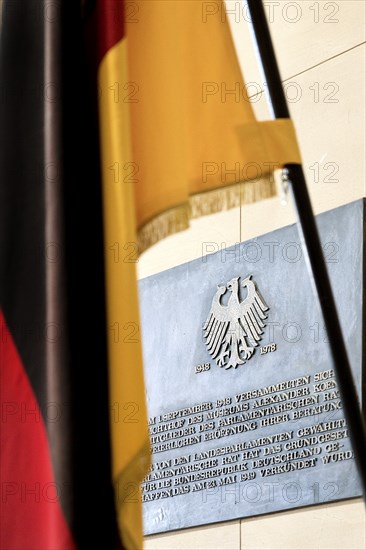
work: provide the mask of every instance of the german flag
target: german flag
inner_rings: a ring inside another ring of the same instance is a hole
[[[1,352],[1,548],[17,550],[92,548],[115,548],[119,545],[111,467],[109,417],[111,408],[108,393],[102,200],[100,180],[95,25],[92,17],[94,6],[77,1],[5,0],[1,4],[0,65],[1,94],[0,103],[0,248]]]

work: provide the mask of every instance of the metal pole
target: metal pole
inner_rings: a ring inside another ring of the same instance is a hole
[[[338,380],[341,397],[350,433],[351,441],[356,460],[365,498],[366,494],[366,437],[365,426],[362,416],[344,341],[327,270],[305,180],[302,164],[286,164],[285,173],[288,179],[297,211],[298,223],[310,275],[318,297],[326,328],[333,360],[335,373]],[[264,73],[275,118],[291,118],[285,96],[263,5],[262,0],[247,0],[252,25]]]

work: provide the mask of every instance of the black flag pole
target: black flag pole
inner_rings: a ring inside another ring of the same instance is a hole
[[[366,494],[366,433],[363,419],[341,328],[318,233],[302,166],[301,164],[287,164],[284,168],[284,175],[289,184],[297,212],[298,226],[311,280],[319,301],[325,324],[335,371],[338,380],[341,397],[350,433],[351,441],[356,460],[365,498]],[[268,89],[269,97],[273,111],[274,118],[291,118],[282,84],[275,54],[263,5],[262,0],[247,0],[255,40]]]

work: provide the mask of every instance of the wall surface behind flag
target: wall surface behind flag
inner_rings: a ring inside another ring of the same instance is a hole
[[[335,2],[281,2],[266,2],[267,13],[290,108],[298,135],[308,183],[315,212],[320,213],[365,196],[365,66],[365,3],[357,0],[342,0]],[[231,522],[148,537],[144,543],[147,550],[181,549],[284,550],[327,548],[348,550],[365,548],[365,508],[360,498],[349,501]],[[295,218],[291,203],[282,206],[278,197],[193,221],[189,230],[166,239],[142,255],[138,264],[139,276],[144,277],[294,222]],[[241,1],[227,1],[235,41],[247,85],[245,92],[249,94],[257,116],[264,119],[269,116],[263,91],[263,84],[251,46],[246,20]],[[227,93],[231,88],[229,83],[216,83],[224,100],[235,100],[235,95]],[[213,7],[216,2],[207,2]]]

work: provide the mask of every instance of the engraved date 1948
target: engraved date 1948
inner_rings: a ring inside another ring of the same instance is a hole
[[[205,363],[203,364],[199,364],[195,366],[195,374],[197,374],[205,372],[211,369],[211,364],[209,363]]]
[[[260,354],[265,354],[276,351],[277,347],[277,344],[273,343],[268,345],[260,347]]]

